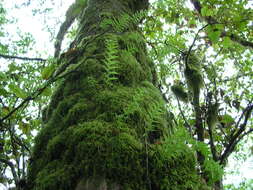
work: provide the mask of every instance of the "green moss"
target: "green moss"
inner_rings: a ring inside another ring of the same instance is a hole
[[[120,55],[119,62],[119,67],[118,71],[119,75],[119,79],[120,83],[127,85],[134,85],[140,82],[141,81],[145,80],[145,76],[144,72],[134,56],[129,52],[127,51],[122,51]]]
[[[102,173],[110,183],[118,182],[124,190],[130,189],[141,190],[145,190],[149,186],[147,178],[149,178],[153,186],[162,189],[181,189],[188,188],[193,184],[197,183],[198,179],[196,176],[194,155],[189,150],[186,145],[184,149],[180,148],[181,152],[177,153],[173,147],[177,139],[173,141],[164,141],[168,130],[168,126],[165,115],[166,111],[161,97],[158,90],[148,81],[142,81],[140,86],[131,87],[121,86],[117,86],[117,88],[98,91],[91,99],[85,98],[86,96],[81,93],[77,93],[72,96],[69,96],[59,103],[47,125],[41,132],[37,138],[34,157],[37,160],[30,166],[30,173],[36,177],[34,186],[36,190],[55,189],[73,189],[77,184],[80,177],[88,179],[92,176],[96,176]],[[71,175],[64,168],[75,168]],[[94,80],[90,79],[92,86],[97,84]],[[62,183],[56,176],[67,181]],[[189,183],[185,184],[186,179]]]
[[[152,186],[161,189],[171,189],[175,190],[186,189],[197,189],[198,179],[195,169],[195,157],[188,147],[181,142],[173,141],[162,141],[161,144],[155,144],[147,149],[145,145],[132,128],[130,130],[128,125],[117,122],[117,125],[107,122],[97,120],[90,122],[86,122],[69,127],[67,131],[61,133],[50,140],[47,147],[47,157],[50,161],[38,172],[36,180],[36,189],[41,190],[48,189],[73,189],[73,178],[76,182],[80,177],[88,179],[92,176],[96,176],[103,174],[110,181],[120,183],[124,189],[146,190],[149,185],[147,179],[151,180]],[[172,148],[174,143],[179,144],[185,148],[180,151]],[[148,164],[146,161],[148,158]]]

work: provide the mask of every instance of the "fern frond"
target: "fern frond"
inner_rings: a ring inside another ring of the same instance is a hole
[[[105,29],[105,28],[112,27],[115,31],[120,32],[122,32],[134,26],[139,24],[142,19],[146,17],[147,13],[147,11],[140,11],[134,14],[135,15],[130,15],[125,13],[118,17],[117,18],[115,17],[104,19],[101,25],[101,27]]]
[[[119,50],[117,38],[114,36],[110,36],[105,42],[106,49],[105,56],[104,65],[105,63],[106,76],[105,76],[107,85],[108,84],[111,84],[111,82],[118,79],[117,77],[118,73],[117,71],[118,67],[118,48]]]

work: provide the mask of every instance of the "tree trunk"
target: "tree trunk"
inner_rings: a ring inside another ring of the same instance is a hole
[[[30,165],[28,169],[28,189],[39,190],[151,190],[169,189],[173,190],[188,189],[202,189],[196,170],[196,159],[194,154],[182,140],[178,141],[168,134],[168,127],[171,121],[167,119],[167,112],[161,94],[155,86],[157,82],[154,65],[148,57],[145,43],[138,25],[142,14],[148,7],[148,0],[89,0],[87,7],[81,14],[77,36],[68,52],[61,55],[61,61],[65,69],[62,80],[52,98],[48,109],[44,127],[36,138]]]

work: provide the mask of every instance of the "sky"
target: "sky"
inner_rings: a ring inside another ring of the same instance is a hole
[[[18,18],[17,23],[10,25],[6,26],[6,30],[12,35],[14,39],[19,37],[15,35],[17,30],[19,29],[23,32],[27,32],[31,33],[34,37],[36,42],[34,46],[33,50],[31,50],[27,56],[34,57],[38,57],[47,58],[53,55],[54,49],[54,43],[53,39],[57,33],[60,26],[60,23],[64,21],[64,15],[67,9],[71,4],[74,0],[43,0],[46,2],[39,6],[41,10],[44,8],[55,8],[47,17],[43,14],[36,14],[34,17],[31,10],[38,7],[38,1],[31,1],[31,6],[27,7],[23,6],[22,8],[14,10],[14,6],[17,2],[19,6],[20,5],[25,2],[27,2],[30,0],[3,0],[5,7],[9,10],[8,12],[9,18],[13,17]],[[228,175],[228,177],[225,181],[225,183],[232,183],[237,184],[245,178],[250,179],[252,178],[253,168],[253,159],[252,157],[244,163],[240,164],[236,162],[232,159],[230,159],[227,171],[232,171],[236,168],[239,168],[239,175]],[[0,60],[0,68],[4,68],[6,66]],[[52,33],[48,32],[47,26],[52,29]],[[4,188],[0,186],[0,190],[4,190]]]

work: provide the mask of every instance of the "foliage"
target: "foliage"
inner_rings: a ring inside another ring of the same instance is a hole
[[[15,25],[15,20],[11,19],[6,19],[7,15],[4,15],[7,11],[1,6],[0,24],[1,30],[1,41],[0,56],[1,60],[0,77],[0,138],[1,145],[0,152],[0,168],[1,183],[6,185],[15,183],[17,184],[22,179],[26,177],[28,159],[30,155],[34,137],[34,133],[40,129],[41,125],[41,120],[40,120],[42,108],[47,102],[51,94],[51,87],[47,86],[47,90],[39,92],[40,96],[35,92],[42,88],[44,80],[41,77],[40,73],[47,64],[42,60],[30,59],[25,55],[31,51],[35,42],[33,36],[29,33],[24,33],[17,29],[17,34],[8,33],[5,29],[5,27],[11,24]],[[32,103],[28,101],[33,100]]]
[[[253,183],[252,179],[250,180],[246,180],[242,182],[238,185],[228,184],[230,185],[225,185],[224,189],[227,190],[249,190],[253,188]]]

